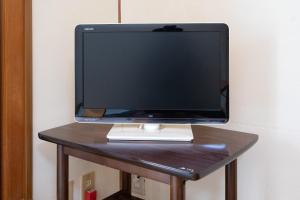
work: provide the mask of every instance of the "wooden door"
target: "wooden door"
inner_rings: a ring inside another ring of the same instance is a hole
[[[1,86],[0,111],[1,135],[0,139],[1,153],[1,184],[0,199],[19,200],[25,200],[32,199],[31,191],[32,189],[31,157],[32,137],[32,91],[32,84],[31,57],[32,53],[31,48],[31,0],[0,0],[0,22],[1,30],[0,57],[1,65],[0,76]]]

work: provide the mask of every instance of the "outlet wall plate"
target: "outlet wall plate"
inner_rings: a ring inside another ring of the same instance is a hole
[[[132,175],[131,187],[132,193],[133,195],[138,197],[141,198],[145,198],[145,179],[146,178],[142,177],[136,175]]]
[[[86,191],[93,189],[95,189],[95,172],[93,171],[88,173],[87,173],[82,176],[81,181],[81,186],[82,200],[84,200],[84,196]]]

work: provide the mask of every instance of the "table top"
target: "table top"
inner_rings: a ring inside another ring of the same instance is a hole
[[[165,173],[182,177],[189,180],[197,180],[211,173],[217,169],[226,165],[235,159],[255,144],[258,139],[258,135],[197,125],[192,126],[194,137],[193,143],[157,142],[146,141],[144,142],[110,142],[105,137],[113,125],[73,123],[67,125],[44,131],[39,133],[39,138],[43,140],[87,152],[119,160],[150,169]]]

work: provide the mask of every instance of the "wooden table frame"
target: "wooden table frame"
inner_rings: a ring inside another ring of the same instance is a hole
[[[164,173],[145,168],[125,162],[118,160],[75,149],[67,147],[63,145],[58,144],[57,147],[57,200],[68,200],[68,186],[69,156],[73,156],[85,160],[116,169],[120,170],[120,191],[116,193],[109,197],[105,198],[105,200],[110,200],[115,199],[114,197],[121,194],[130,196],[131,192],[131,174],[135,174],[140,176],[162,182],[170,185],[170,200],[185,200],[185,184],[186,180],[178,176],[171,175]],[[226,172],[225,183],[226,190],[225,199],[228,200],[237,200],[237,160],[235,159],[225,166],[225,174]]]
[[[119,170],[120,170],[120,191],[103,200],[140,200],[140,198],[131,196],[131,174],[135,174],[150,179],[170,185],[170,200],[181,200],[185,199],[185,184],[187,180],[196,181],[212,173],[221,167],[225,167],[225,183],[226,191],[225,200],[237,200],[237,158],[244,153],[258,141],[258,136],[254,134],[203,126],[192,126],[194,136],[194,140],[190,143],[138,141],[128,141],[124,142],[108,141],[106,137],[112,126],[100,124],[73,123],[43,131],[39,133],[39,138],[48,142],[57,144],[57,200],[68,200],[68,180],[69,156],[73,156],[85,160]]]

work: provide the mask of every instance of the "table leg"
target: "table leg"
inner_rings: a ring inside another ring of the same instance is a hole
[[[225,167],[226,174],[226,178],[225,182],[226,192],[225,197],[226,195],[226,200],[237,200],[237,160],[234,160]]]
[[[63,145],[57,145],[57,200],[68,200],[68,155],[65,154]]]
[[[180,178],[175,176],[171,176],[170,179],[170,199],[173,200],[184,200],[185,198],[185,180],[184,180]]]
[[[126,194],[131,194],[131,174],[126,172],[120,171],[120,188],[122,191],[128,193]]]

